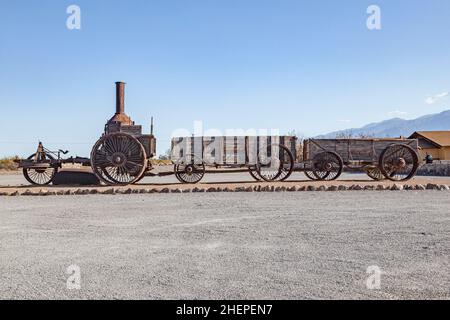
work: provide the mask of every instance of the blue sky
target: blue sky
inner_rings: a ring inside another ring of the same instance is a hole
[[[138,0],[122,1],[104,0],[42,1],[0,0],[0,156],[17,154],[23,156],[33,152],[39,139],[52,149],[62,147],[69,149],[73,155],[88,156],[91,147],[101,134],[105,123],[114,113],[115,103],[114,81],[126,80],[126,112],[148,132],[150,117],[154,115],[159,154],[169,147],[171,133],[178,128],[192,129],[194,120],[202,120],[206,129],[249,128],[278,128],[283,133],[293,130],[306,136],[310,136],[382,120],[398,115],[409,119],[450,108],[446,92],[450,91],[450,18],[450,0],[415,1],[397,0],[382,1],[348,0],[344,1],[258,0]],[[382,30],[371,31],[366,28],[367,6],[375,4],[381,8]],[[66,25],[66,7],[76,3],[81,9],[81,30],[67,30]],[[436,95],[436,100],[425,100]]]

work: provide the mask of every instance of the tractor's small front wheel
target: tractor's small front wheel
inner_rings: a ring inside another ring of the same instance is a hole
[[[42,167],[38,167],[39,163],[36,163],[36,167],[28,168],[23,168],[23,175],[27,181],[34,185],[47,185],[51,183],[55,174],[58,172],[58,167],[53,167],[47,163],[42,163]],[[51,155],[45,154],[43,159],[38,160],[49,162],[55,159]],[[27,160],[31,160],[35,157],[35,153],[27,158]]]

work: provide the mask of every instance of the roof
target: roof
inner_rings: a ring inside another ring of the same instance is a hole
[[[409,137],[412,138],[419,138],[421,137],[441,147],[450,147],[450,131],[416,131]]]

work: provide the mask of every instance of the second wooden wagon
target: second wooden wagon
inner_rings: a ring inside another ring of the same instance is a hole
[[[310,179],[315,180],[336,180],[340,175],[345,167],[351,170],[364,171],[374,180],[388,179],[394,181],[405,181],[411,179],[415,174],[419,166],[418,147],[418,141],[415,139],[388,139],[390,138],[378,139],[373,138],[371,139],[310,139],[305,141],[303,145],[303,167],[301,168]]]

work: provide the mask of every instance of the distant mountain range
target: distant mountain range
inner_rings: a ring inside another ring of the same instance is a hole
[[[448,110],[443,112],[424,116],[411,120],[407,120],[399,118],[395,118],[381,122],[369,124],[360,128],[355,128],[337,131],[316,137],[318,138],[354,137],[364,136],[375,137],[398,137],[403,136],[407,137],[416,131],[429,131],[450,130],[450,110]]]

